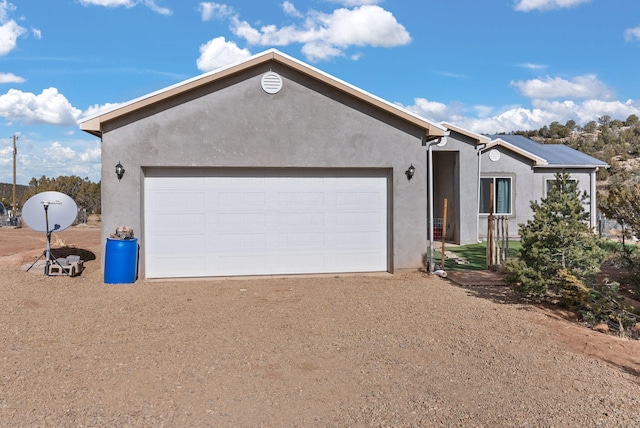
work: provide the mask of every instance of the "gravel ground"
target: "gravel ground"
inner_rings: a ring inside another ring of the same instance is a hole
[[[67,244],[94,256],[80,277],[49,277],[22,269],[42,251],[36,235],[32,249],[0,253],[0,426],[147,426],[151,427],[362,426],[549,426],[640,427],[640,347],[634,342],[596,334],[538,309],[516,302],[504,288],[490,287],[465,288],[418,272],[399,275],[341,276],[186,281],[141,281],[128,285],[104,285],[102,279],[98,230],[63,232]],[[0,231],[0,246],[7,247],[9,233],[25,233],[20,242],[29,242],[27,231]],[[604,358],[588,345],[592,342],[608,349],[610,358]]]

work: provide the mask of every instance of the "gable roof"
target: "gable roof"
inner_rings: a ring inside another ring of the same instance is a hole
[[[534,161],[534,166],[543,167],[565,167],[574,168],[579,167],[590,168],[609,167],[608,163],[561,144],[542,144],[520,135],[491,135],[492,142],[487,148],[493,147],[499,145],[506,147]]]
[[[331,86],[390,114],[424,129],[426,137],[440,137],[445,135],[444,127],[356,87],[281,52],[275,49],[270,49],[253,56],[243,61],[214,70],[119,105],[113,108],[82,119],[78,122],[81,130],[102,137],[102,124],[108,121],[170,98],[192,89],[205,85],[269,61],[275,61]]]

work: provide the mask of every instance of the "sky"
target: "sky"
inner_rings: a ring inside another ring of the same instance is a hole
[[[564,124],[570,119],[581,125],[605,115],[624,121],[631,113],[640,116],[640,0],[284,0],[230,0],[223,2],[183,0],[0,0],[0,182],[13,183],[13,136],[17,136],[16,183],[27,185],[32,178],[76,175],[96,182],[100,180],[101,139],[79,130],[78,121],[99,112],[270,49],[275,48],[348,83],[435,122],[443,121],[482,134],[538,129],[555,121]]]

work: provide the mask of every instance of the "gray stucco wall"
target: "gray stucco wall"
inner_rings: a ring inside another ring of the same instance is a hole
[[[104,124],[102,148],[102,242],[119,226],[125,225],[133,228],[141,244],[139,277],[144,277],[144,251],[143,198],[144,168],[156,166],[197,167],[350,168],[383,168],[391,171],[389,215],[392,220],[389,257],[389,270],[421,267],[427,243],[426,220],[426,149],[422,144],[423,131],[337,90],[274,62],[251,69],[138,112]],[[283,76],[284,88],[271,96],[261,88],[260,80],[263,73],[270,70]],[[118,182],[113,169],[119,161],[127,168],[124,178]],[[411,163],[417,168],[413,180],[408,182],[405,171]]]
[[[589,195],[591,191],[591,170],[574,168],[568,169],[544,167],[533,167],[532,161],[501,147],[495,147],[500,153],[500,160],[492,161],[489,157],[489,151],[483,152],[481,163],[481,176],[492,177],[490,176],[512,177],[513,212],[509,219],[509,233],[512,238],[519,235],[519,224],[523,224],[534,216],[530,206],[531,201],[537,201],[546,196],[546,181],[555,179],[555,174],[559,172],[566,172],[570,174],[570,178],[578,181],[578,185],[581,191],[585,191]],[[482,239],[487,238],[487,215],[481,214],[479,233]],[[588,203],[584,210],[589,211]]]

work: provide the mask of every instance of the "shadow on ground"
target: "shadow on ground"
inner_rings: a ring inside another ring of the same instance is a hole
[[[62,258],[67,257],[71,255],[75,255],[79,256],[81,260],[86,262],[96,260],[96,254],[91,251],[79,248],[66,247],[64,248],[57,248],[51,249],[51,253],[53,257],[58,258]]]

